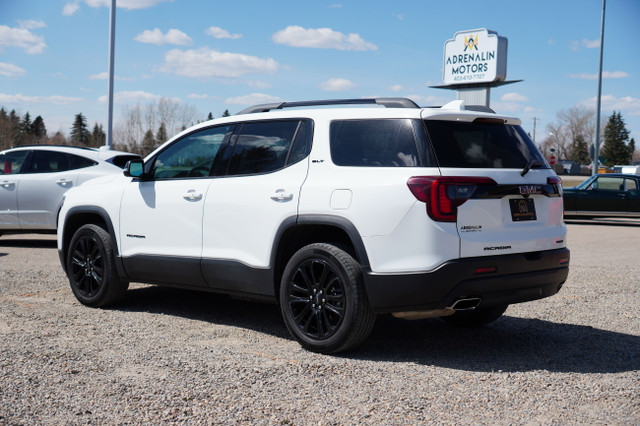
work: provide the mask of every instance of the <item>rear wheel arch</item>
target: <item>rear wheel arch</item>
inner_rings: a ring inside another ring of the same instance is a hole
[[[274,245],[271,264],[274,272],[274,294],[279,294],[279,289],[283,272],[291,257],[300,249],[310,244],[317,243],[329,243],[343,250],[355,259],[359,264],[361,268],[369,268],[369,260],[364,245],[355,225],[345,218],[321,215],[307,215],[291,221],[283,223],[277,234],[278,236]]]

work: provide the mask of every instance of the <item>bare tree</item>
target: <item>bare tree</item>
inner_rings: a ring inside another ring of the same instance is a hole
[[[593,144],[595,132],[595,110],[582,106],[575,106],[565,110],[558,111],[556,122],[550,124],[546,127],[548,135],[540,146],[545,154],[552,148],[556,151],[556,156],[560,159],[565,159],[574,157],[573,152],[580,143],[586,142],[589,146]]]

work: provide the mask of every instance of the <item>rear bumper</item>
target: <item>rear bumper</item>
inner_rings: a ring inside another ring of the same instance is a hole
[[[431,271],[407,274],[379,274],[364,271],[364,280],[368,297],[372,307],[377,313],[440,309],[452,306],[455,301],[462,298],[477,298],[481,300],[479,306],[487,306],[525,302],[551,296],[558,292],[568,276],[570,251],[564,248],[555,250],[508,255],[468,258],[448,262]],[[480,268],[496,268],[491,272],[478,272]]]

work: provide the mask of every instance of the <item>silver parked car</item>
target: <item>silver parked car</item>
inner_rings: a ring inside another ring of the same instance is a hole
[[[104,147],[98,149],[94,148],[63,146],[38,145],[16,147],[0,152],[0,236],[4,233],[35,232],[54,232],[57,227],[57,219],[64,193],[69,189],[93,178],[111,174],[122,174],[122,169],[129,160],[139,158],[138,154],[109,150]]]

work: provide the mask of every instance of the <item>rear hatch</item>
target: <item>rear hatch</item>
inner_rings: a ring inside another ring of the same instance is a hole
[[[432,219],[456,223],[460,241],[460,258],[504,254],[534,252],[565,247],[566,228],[563,222],[563,208],[560,181],[528,136],[519,125],[519,120],[510,118],[486,115],[459,114],[455,116],[447,115],[428,117],[424,120],[434,154],[442,175],[433,187],[437,193],[436,201],[444,207],[428,208]]]

